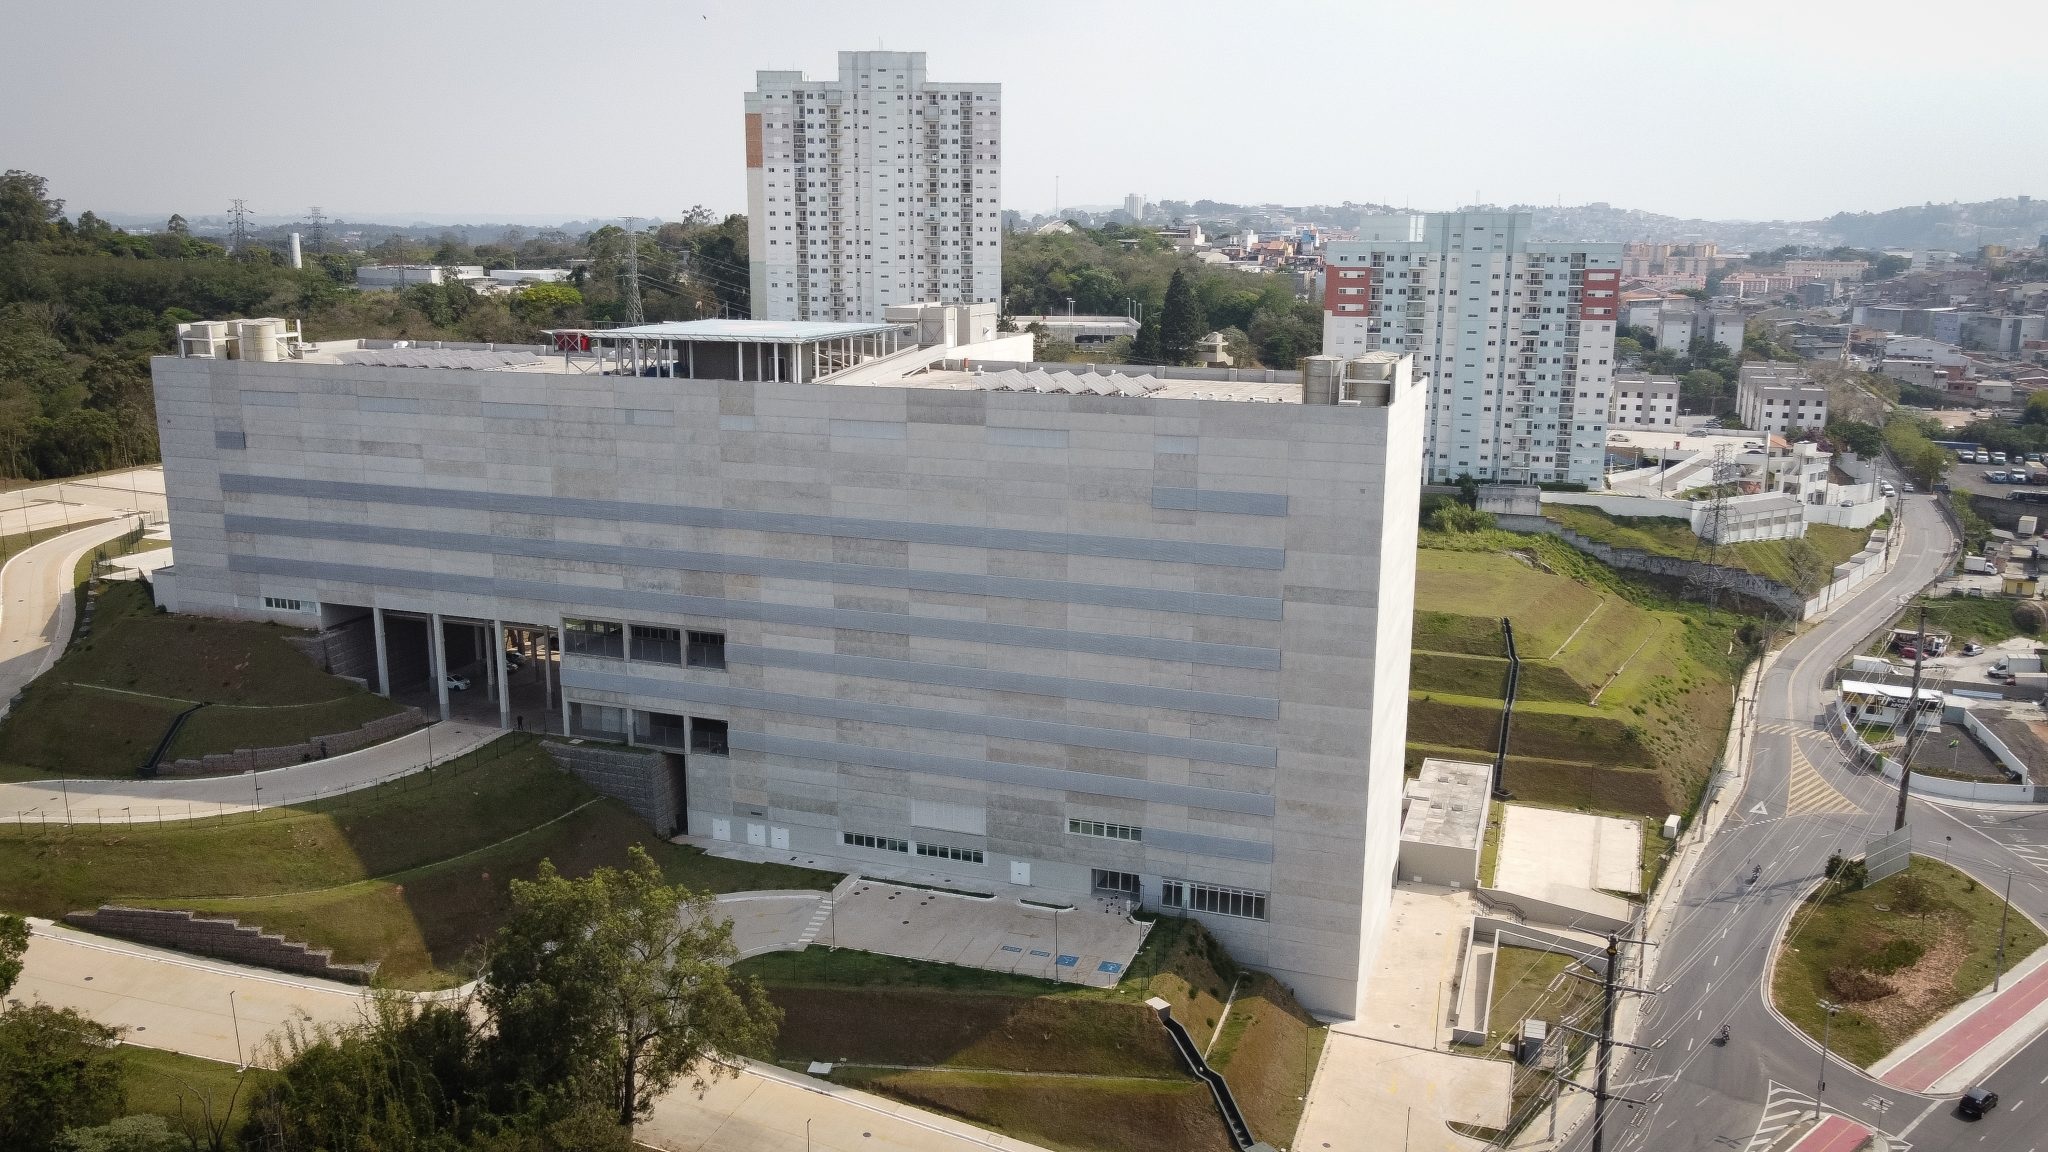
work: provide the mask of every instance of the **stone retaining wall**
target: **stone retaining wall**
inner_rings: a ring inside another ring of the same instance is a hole
[[[1749,571],[1687,559],[1656,555],[1634,549],[1618,548],[1593,540],[1541,516],[1496,516],[1499,527],[1517,532],[1540,532],[1557,536],[1579,550],[1616,569],[1644,572],[1663,577],[1697,583],[1720,589],[1725,593],[1765,603],[1796,619],[1804,619],[1808,609],[1806,598],[1784,585]]]
[[[63,917],[67,924],[97,933],[203,956],[299,974],[367,985],[375,975],[377,964],[339,964],[332,961],[330,950],[317,949],[229,918],[203,917],[188,911],[145,909],[107,904],[92,912],[72,912]]]
[[[320,758],[324,755],[339,755],[399,736],[425,723],[427,718],[418,707],[407,707],[403,711],[374,720],[352,731],[316,737],[304,743],[261,749],[243,749],[162,763],[158,769],[159,775],[184,776],[228,774],[282,767]]]
[[[657,833],[666,836],[680,831],[681,816],[667,766],[667,756],[660,752],[601,745],[571,744],[549,739],[542,744],[558,764],[601,793],[619,800],[649,823]]]

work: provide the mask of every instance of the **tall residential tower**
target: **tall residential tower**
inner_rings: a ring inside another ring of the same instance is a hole
[[[1323,352],[1348,357],[1380,349],[1412,354],[1417,373],[1430,376],[1430,408],[1425,425],[1424,466],[1429,481],[1447,481],[1466,473],[1478,479],[1519,482],[1568,481],[1601,487],[1613,365],[1622,245],[1530,240],[1530,214],[1477,212],[1366,218],[1355,241],[1331,243],[1326,258]]]
[[[840,52],[838,79],[812,81],[799,72],[761,71],[745,102],[751,292],[754,319],[876,322],[887,305],[924,302],[971,303],[998,301],[1001,289],[1000,84],[927,83],[924,52]]]

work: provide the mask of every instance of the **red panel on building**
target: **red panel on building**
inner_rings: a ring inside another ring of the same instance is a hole
[[[1370,310],[1373,269],[1366,267],[1325,266],[1325,279],[1324,310],[1329,313],[1362,315]],[[1339,307],[1340,303],[1355,306],[1348,310]]]
[[[1585,269],[1580,272],[1581,320],[1614,320],[1617,316],[1620,274],[1618,269]]]

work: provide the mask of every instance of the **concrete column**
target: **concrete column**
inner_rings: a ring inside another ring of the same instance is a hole
[[[544,708],[552,710],[553,704],[553,670],[554,662],[551,656],[552,640],[552,633],[546,633],[545,638],[535,643],[535,658],[539,664],[544,692]]]
[[[504,632],[501,620],[494,619],[492,623],[492,666],[496,668],[501,729],[509,729],[511,725],[508,670],[505,663]]]
[[[559,685],[561,702],[560,701],[563,734],[568,735],[570,731],[569,726],[569,703],[566,696],[566,683]],[[563,646],[560,642],[562,635],[559,624],[556,628],[556,647],[558,652],[563,651]]]
[[[378,694],[388,698],[392,695],[390,680],[384,617],[381,608],[372,606],[377,680],[379,688]]]
[[[440,720],[446,721],[451,718],[442,616],[438,613],[430,613],[430,643],[431,661],[437,694]]]

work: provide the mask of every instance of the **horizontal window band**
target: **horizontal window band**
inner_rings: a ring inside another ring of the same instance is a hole
[[[1285,568],[1285,549],[1000,528],[563,497],[222,473],[219,478],[222,491],[409,506],[840,537],[1272,570]]]
[[[1257,719],[1278,719],[1278,701],[1270,698],[1021,673],[983,668],[733,644],[727,647],[728,662],[933,685],[942,685]]]
[[[1154,487],[1152,491],[1152,507],[1159,509],[1190,510],[1274,517],[1285,517],[1289,510],[1289,498],[1282,494],[1166,487]]]
[[[1161,782],[1021,764],[950,757],[899,750],[737,731],[729,733],[729,747],[773,756],[889,768],[951,778],[1164,803],[1207,810],[1270,817],[1276,812],[1272,795]]]
[[[673,549],[616,545],[231,514],[224,516],[224,531],[292,538],[384,544],[459,552],[794,579],[874,587],[890,587],[959,594],[1265,620],[1281,620],[1283,603],[1279,598],[1168,591],[1146,588],[919,570],[884,566],[796,560]]]
[[[636,676],[565,667],[560,674],[564,687],[896,727],[1092,748],[1255,768],[1277,768],[1277,748],[992,715],[770,692],[726,685]]]
[[[1059,651],[1078,651],[1159,661],[1269,670],[1280,668],[1280,652],[1274,649],[1092,633],[858,610],[823,608],[646,591],[310,561],[232,553],[228,558],[229,571],[346,583],[385,588],[473,595],[497,600],[522,599],[566,607],[583,616],[598,610],[682,615],[917,636]],[[350,603],[349,596],[322,597],[330,603]]]

